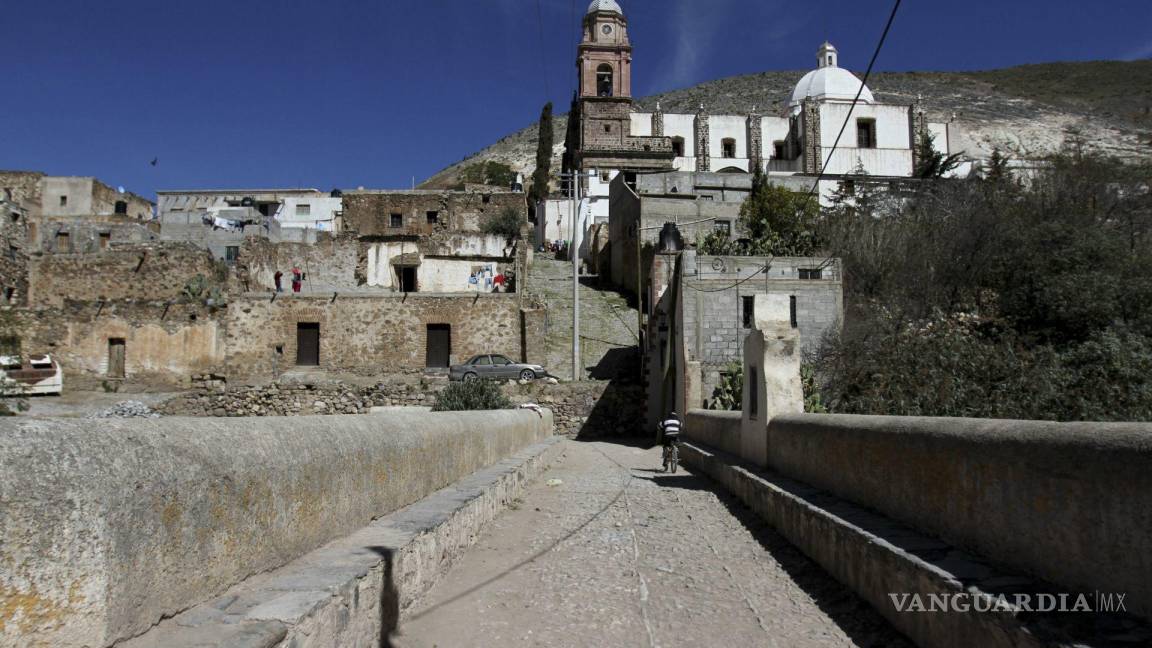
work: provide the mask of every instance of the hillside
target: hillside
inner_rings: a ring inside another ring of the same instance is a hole
[[[1078,131],[1090,146],[1120,157],[1152,157],[1152,60],[1126,62],[1110,61],[1041,64],[978,72],[910,72],[874,74],[868,84],[879,102],[911,103],[921,95],[933,121],[953,121],[953,147],[976,159],[987,157],[995,145],[1019,157],[1036,157],[1059,148],[1069,131]],[[725,78],[636,100],[637,110],[651,111],[659,100],[665,112],[694,112],[703,101],[711,114],[746,113],[755,105],[762,113],[784,113],[788,97],[804,71],[774,71]],[[534,167],[537,127],[534,123],[434,175],[420,186],[427,188],[443,188],[454,184],[461,169],[473,163],[490,160],[502,161],[529,176]],[[553,166],[558,169],[567,116],[556,115],[554,131],[557,135]]]

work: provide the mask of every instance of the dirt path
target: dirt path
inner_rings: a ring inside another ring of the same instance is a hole
[[[567,441],[565,456],[534,485],[520,504],[502,515],[477,543],[416,606],[393,643],[412,648],[482,646],[911,646],[864,603],[848,592],[710,481],[684,472],[669,476],[658,472],[659,452],[614,444]]]

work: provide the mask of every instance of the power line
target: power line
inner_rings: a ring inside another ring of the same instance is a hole
[[[768,271],[771,266],[771,262],[761,267],[755,272],[748,276],[732,284],[722,288],[710,289],[697,288],[690,283],[685,282],[685,286],[695,291],[703,293],[722,292],[736,287]]]
[[[869,78],[875,63],[887,37],[902,0],[896,0],[867,68],[860,85],[834,143],[819,171],[816,179],[806,199],[810,200],[818,191],[819,182],[824,177],[824,171],[835,152]]]

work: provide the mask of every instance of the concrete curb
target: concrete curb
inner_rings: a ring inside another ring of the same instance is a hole
[[[152,647],[181,648],[216,646],[235,648],[308,647],[389,645],[382,637],[396,628],[402,615],[476,540],[484,526],[500,514],[562,451],[562,437],[554,437],[530,446],[427,497],[273,571],[246,580],[219,597],[175,616],[142,635],[118,645],[128,648]]]
[[[980,597],[1056,591],[1054,587],[1021,574],[1006,571],[888,519],[813,488],[747,464],[736,457],[696,442],[681,443],[680,456],[683,462],[720,483],[826,571],[878,610],[894,627],[920,645],[930,648],[1076,646],[1114,645],[1112,641],[1139,643],[1152,640],[1152,630],[1143,621],[1129,615],[1094,613],[1033,613],[1013,608],[988,611],[898,611],[889,594],[917,594],[927,603],[932,595]]]

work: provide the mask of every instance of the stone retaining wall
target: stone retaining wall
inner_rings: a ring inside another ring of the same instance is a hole
[[[739,429],[722,413],[693,411],[686,420],[685,435],[716,448],[738,449],[749,434],[766,441],[767,468],[903,523],[987,559],[1077,592],[1123,593],[1128,610],[1152,618],[1152,486],[1152,424],[1060,423],[1034,421],[798,414],[777,416],[757,430]],[[741,452],[745,460],[764,463]]]
[[[983,556],[1075,590],[1125,593],[1128,609],[1152,617],[1152,467],[1152,424],[1076,423],[948,418],[810,415],[776,416],[768,425],[768,465],[772,469],[907,524]]]
[[[243,387],[219,391],[205,390],[179,396],[156,408],[162,414],[181,416],[274,416],[320,414],[350,414],[367,413],[371,407],[390,406],[430,406],[435,403],[437,393],[449,384],[446,380],[415,375],[393,376],[373,386],[358,386],[347,384],[305,384],[275,383],[258,387]],[[554,414],[557,434],[572,436],[624,436],[636,433],[642,405],[639,388],[602,381],[551,384],[544,380],[526,384],[511,382],[502,387],[514,404],[533,402],[551,409]]]
[[[20,419],[0,422],[0,646],[102,646],[142,633],[162,619],[203,601],[249,576],[281,565],[551,435],[553,416],[526,411],[384,414],[369,416],[250,418],[242,420],[175,418],[122,420]]]

